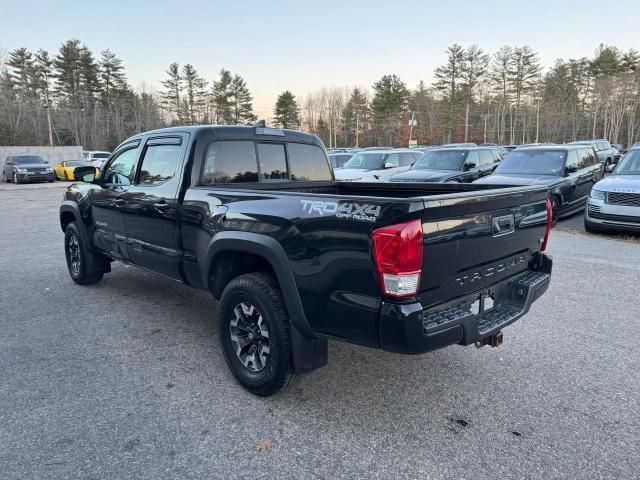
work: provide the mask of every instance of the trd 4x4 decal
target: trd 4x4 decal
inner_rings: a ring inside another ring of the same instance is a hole
[[[381,205],[362,204],[351,202],[321,201],[308,200],[300,200],[303,211],[311,215],[327,216],[334,215],[338,218],[375,222],[381,211]]]

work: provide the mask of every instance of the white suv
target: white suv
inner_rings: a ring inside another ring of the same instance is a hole
[[[83,151],[83,160],[93,163],[98,169],[102,169],[101,168],[105,162],[109,157],[111,153],[106,151]]]
[[[393,175],[407,171],[422,155],[422,152],[409,150],[373,150],[357,153],[339,169],[334,171],[336,181],[352,181],[371,182],[388,181]]]

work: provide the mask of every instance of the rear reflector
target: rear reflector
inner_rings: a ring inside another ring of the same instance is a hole
[[[545,252],[547,247],[549,237],[552,225],[552,220],[553,213],[551,205],[551,202],[549,198],[547,198],[546,203],[547,220],[545,233],[541,249],[542,252]]]
[[[372,234],[373,252],[382,291],[386,295],[398,298],[410,297],[416,294],[419,287],[423,257],[423,247],[422,224],[420,220],[414,220],[409,222],[393,225],[376,230]]]

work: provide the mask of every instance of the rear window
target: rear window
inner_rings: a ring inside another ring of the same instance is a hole
[[[296,181],[328,181],[332,180],[332,174],[327,159],[323,150],[319,147],[312,145],[293,143],[287,145],[289,160],[289,165],[291,173],[291,180]]]
[[[203,184],[227,183],[246,183],[258,181],[257,163],[254,144],[254,141],[221,141],[210,144],[206,153],[202,181]]]
[[[105,159],[109,158],[110,154],[111,153],[94,153],[92,156],[92,158],[97,159]]]
[[[285,149],[283,144],[270,144],[258,143],[258,156],[260,164],[260,173],[262,181],[276,181],[289,180],[286,161]]]

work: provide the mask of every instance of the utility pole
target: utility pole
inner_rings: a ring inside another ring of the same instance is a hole
[[[408,143],[409,148],[411,146],[412,138],[412,133],[415,120],[414,119],[415,112],[412,111],[411,113],[410,128],[409,145]]]
[[[45,94],[45,100],[46,104],[44,108],[47,110],[48,131],[49,141],[50,146],[52,147],[54,146],[53,141],[52,125],[51,116],[50,109],[51,111],[51,100],[50,100],[48,95],[48,91],[46,91]]]
[[[483,115],[484,123],[484,133],[483,135],[484,141],[483,143],[487,144],[487,122],[488,114],[484,114],[486,115]]]

